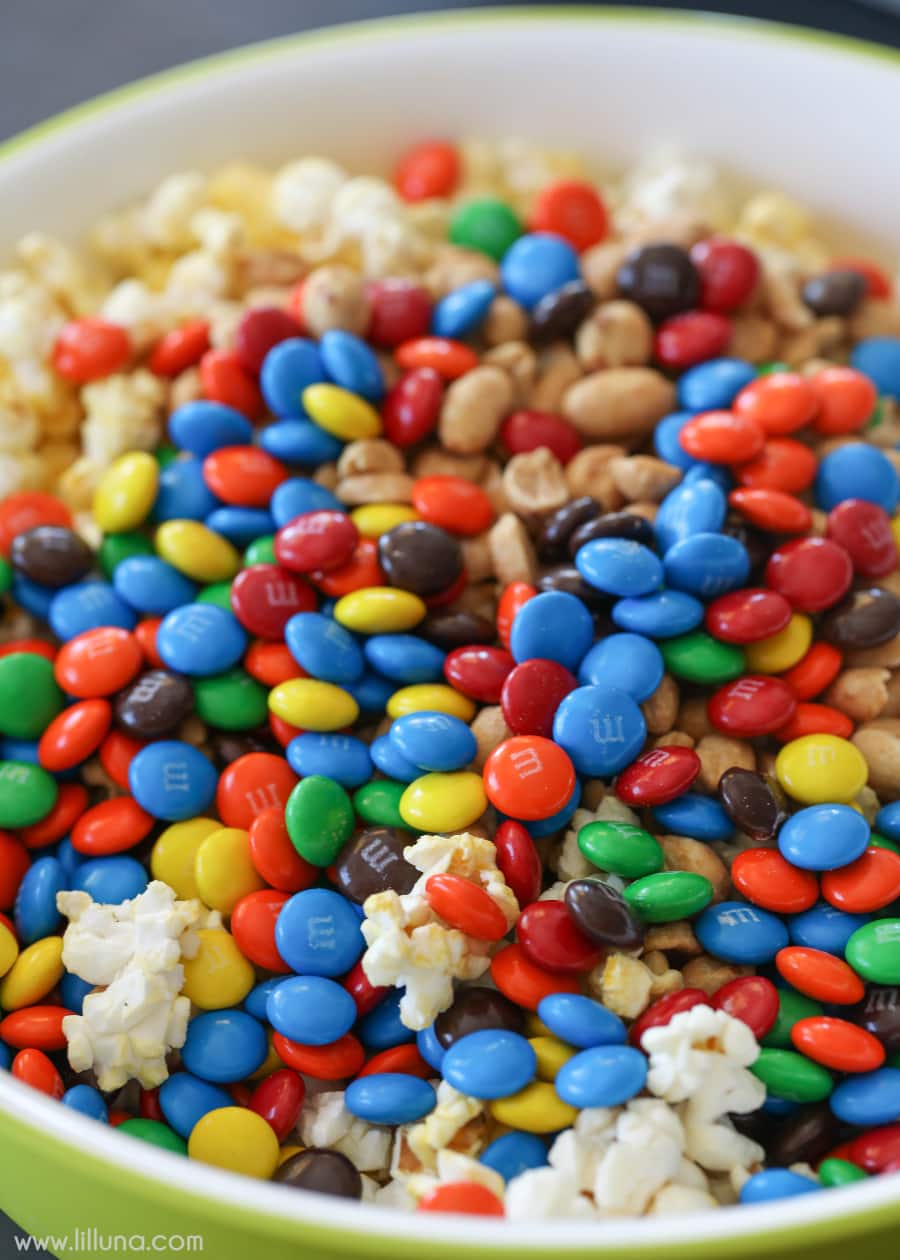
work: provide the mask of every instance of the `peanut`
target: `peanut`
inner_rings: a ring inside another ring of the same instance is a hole
[[[566,465],[565,474],[571,498],[589,494],[596,498],[605,511],[612,510],[623,502],[621,492],[617,489],[608,466],[612,459],[625,455],[624,447],[613,444],[602,444],[588,447],[576,454]]]
[[[682,479],[682,470],[655,457],[648,455],[635,455],[611,460],[609,470],[617,487],[627,500],[634,502],[644,500],[658,504]]]
[[[679,729],[684,731],[696,740],[712,734],[714,729],[708,719],[706,701],[704,697],[690,697],[682,701],[676,719],[676,724]]]
[[[678,746],[690,748],[694,748],[696,741],[692,736],[682,731],[676,730],[672,730],[653,739],[652,748],[672,746]]]
[[[644,945],[645,950],[661,950],[667,954],[683,955],[689,957],[695,957],[702,953],[702,948],[697,940],[690,923],[684,919],[650,926],[645,934]]]
[[[489,532],[488,540],[493,570],[499,582],[505,585],[515,581],[533,582],[538,568],[538,561],[527,530],[521,519],[512,513],[505,513],[495,524]]]
[[[825,702],[840,709],[855,722],[863,723],[878,717],[888,702],[888,683],[891,676],[889,670],[876,668],[858,669],[844,670],[835,680],[825,693]]]
[[[513,387],[512,406],[522,406],[529,398],[537,378],[537,358],[534,349],[522,341],[508,341],[487,351],[483,357],[483,363],[501,368],[508,375]]]
[[[753,747],[748,742],[717,734],[709,734],[700,739],[696,751],[701,761],[701,769],[698,779],[699,785],[708,792],[715,792],[721,777],[730,767],[738,767],[750,770],[756,770],[756,757]]]
[[[203,397],[203,388],[201,384],[199,368],[191,367],[182,372],[172,380],[169,390],[168,407],[171,412],[184,404],[194,401]]]
[[[575,349],[582,367],[587,371],[628,366],[638,366],[648,363],[652,357],[654,333],[650,320],[641,308],[634,303],[620,300],[603,303],[578,328],[575,339]]]
[[[467,455],[483,452],[495,440],[501,421],[513,405],[514,395],[513,385],[509,375],[498,367],[490,365],[481,365],[454,381],[448,388],[444,397],[439,423],[439,434],[442,445],[453,453]]]
[[[476,583],[494,576],[494,566],[489,539],[489,534],[487,532],[462,541],[462,547],[465,569],[469,583]]]
[[[528,334],[528,317],[524,309],[510,297],[501,294],[494,298],[480,331],[488,346],[497,346],[510,341],[522,341]]]
[[[657,503],[644,500],[628,503],[628,511],[630,514],[640,516],[652,523],[655,519],[659,509],[659,505]]]
[[[414,458],[411,471],[415,478],[422,478],[432,476],[452,476],[479,483],[486,473],[488,461],[483,455],[464,456],[451,454],[437,448],[420,451]]]
[[[900,722],[894,721],[894,729],[885,729],[883,724],[869,724],[858,729],[852,737],[852,741],[866,759],[869,769],[868,784],[880,797],[893,800],[900,796]]]
[[[568,500],[569,495],[565,473],[559,460],[545,447],[539,447],[530,452],[513,456],[506,465],[502,476],[504,493],[511,508],[523,514],[538,514],[552,511],[564,505]]]
[[[739,313],[734,316],[732,322],[732,332],[727,353],[752,363],[760,363],[772,360],[775,355],[777,340],[777,329],[774,322],[762,315],[754,313]]]
[[[490,459],[487,463],[485,471],[480,481],[481,488],[489,499],[495,514],[498,517],[510,509],[503,480],[503,470],[497,461]]]
[[[327,463],[319,466],[313,475],[312,480],[330,490],[335,490],[338,482],[337,466],[332,463]]]
[[[413,479],[403,472],[374,473],[362,473],[344,478],[337,483],[336,492],[341,501],[352,506],[374,503],[410,504],[412,500]]]
[[[499,283],[499,269],[496,263],[482,253],[447,243],[443,243],[435,250],[435,260],[425,275],[425,285],[434,299],[439,299],[454,290],[473,281],[485,279],[494,283]]]
[[[814,315],[802,300],[796,278],[789,273],[779,269],[767,269],[764,274],[762,280],[764,303],[770,315],[781,328],[796,332],[809,327],[816,321]]]
[[[314,269],[304,282],[302,297],[302,310],[304,323],[311,336],[320,337],[324,332],[334,329],[341,329],[361,336],[365,334],[370,320],[370,305],[363,280],[357,271],[341,263],[333,263]]]
[[[338,476],[343,479],[357,474],[370,473],[404,472],[404,462],[401,452],[391,443],[383,439],[361,439],[349,443],[343,450],[337,462]]]
[[[854,342],[876,336],[885,336],[896,337],[900,336],[900,307],[891,301],[867,299],[849,320],[849,335]]]
[[[707,844],[688,837],[673,835],[666,835],[657,837],[665,855],[666,869],[692,872],[702,875],[709,880],[714,892],[713,902],[724,900],[727,896],[731,886],[729,872],[722,860]]]
[[[477,751],[473,764],[478,771],[482,770],[485,762],[492,751],[505,740],[511,737],[512,733],[506,724],[501,707],[497,705],[482,708],[473,720],[470,728],[476,740]]]
[[[602,780],[598,779],[589,779],[584,782],[581,806],[583,809],[592,811],[597,809],[603,800],[606,793],[606,787]]]
[[[582,372],[578,361],[570,347],[563,343],[557,343],[540,352],[538,359],[538,377],[527,403],[533,409],[552,412],[556,412],[560,410],[565,391],[582,377]]]
[[[568,388],[563,397],[563,413],[584,436],[606,441],[621,438],[631,441],[638,440],[651,432],[655,424],[675,407],[676,397],[674,385],[654,369],[642,367],[627,367],[592,373]]]
[[[242,293],[258,288],[271,286],[286,287],[294,285],[307,274],[308,266],[300,256],[292,251],[284,249],[259,249],[250,249],[237,257],[235,272],[235,284],[238,291]]]
[[[754,969],[750,966],[734,965],[725,963],[705,954],[686,962],[682,969],[685,986],[700,988],[709,995],[713,994],[726,983],[739,977],[752,974]]]
[[[777,353],[780,360],[792,366],[799,366],[820,355],[827,355],[836,350],[842,345],[845,335],[845,321],[837,317],[828,317],[817,321],[808,328],[790,333],[782,337]]]
[[[582,276],[600,301],[606,301],[616,297],[618,290],[617,274],[629,250],[629,245],[622,241],[609,241],[593,246],[582,255],[580,260]]]
[[[659,686],[641,706],[648,732],[653,735],[665,734],[674,728],[679,702],[679,691],[677,683],[670,675],[664,674]]]

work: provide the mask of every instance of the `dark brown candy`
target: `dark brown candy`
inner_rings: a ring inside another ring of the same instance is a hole
[[[803,288],[802,295],[804,303],[819,317],[836,316],[846,317],[851,315],[858,307],[866,295],[867,283],[863,275],[857,271],[845,270],[836,270],[810,279]]]
[[[334,1196],[359,1200],[362,1195],[362,1182],[360,1174],[351,1161],[340,1152],[324,1148],[310,1147],[293,1155],[279,1166],[274,1175],[274,1181],[296,1188]]]
[[[440,611],[429,615],[416,632],[433,644],[447,651],[472,644],[493,644],[497,636],[496,628],[488,619],[467,611]]]
[[[721,532],[738,540],[747,550],[750,561],[750,573],[748,577],[748,583],[752,580],[754,584],[765,585],[762,576],[771,554],[771,543],[765,534],[751,526],[739,517],[728,517]]]
[[[41,525],[19,534],[12,541],[9,557],[14,568],[26,578],[42,585],[54,588],[62,587],[78,581],[91,570],[94,559],[93,554],[87,544],[72,530],[62,526]]]
[[[815,1165],[839,1140],[839,1123],[826,1101],[805,1106],[779,1124],[773,1136],[767,1143],[768,1162],[781,1167],[787,1167],[800,1161]]]
[[[622,511],[602,515],[587,521],[574,530],[568,540],[569,555],[573,557],[581,546],[596,539],[622,539],[635,542],[653,548],[655,543],[655,537],[652,524],[644,518],[637,515]]]
[[[889,1055],[900,1051],[900,988],[893,986],[870,985],[862,1002],[846,1009],[846,1018],[874,1035],[881,1041]]]
[[[250,753],[265,752],[269,753],[281,751],[271,737],[271,733],[264,729],[241,733],[223,732],[211,733],[211,748],[216,761],[222,768]]]
[[[820,625],[821,636],[827,641],[841,648],[859,649],[876,647],[893,638],[900,630],[900,600],[892,592],[878,588],[870,588],[853,594],[824,616]]]
[[[699,275],[687,252],[679,246],[671,244],[650,244],[634,250],[626,257],[617,274],[618,289],[621,296],[636,303],[655,321],[661,321],[680,312],[697,307],[700,291]]]
[[[597,299],[590,287],[581,280],[572,280],[541,298],[532,311],[530,340],[543,343],[569,338],[594,307]]]
[[[763,777],[753,771],[738,767],[731,767],[720,777],[718,791],[724,809],[737,828],[752,838],[760,840],[772,838],[786,817],[773,790]]]
[[[538,579],[536,584],[540,591],[560,591],[574,595],[579,599],[592,611],[601,611],[611,606],[612,600],[610,596],[590,586],[584,579],[574,565],[560,565],[546,570]]]
[[[361,905],[370,895],[391,889],[401,895],[408,893],[419,878],[419,873],[403,856],[403,851],[411,842],[411,834],[392,827],[377,827],[364,830],[350,839],[339,854],[334,865],[334,881],[347,897]]]
[[[574,921],[583,934],[596,944],[624,949],[634,949],[642,944],[644,936],[643,928],[620,893],[611,885],[599,879],[585,878],[571,882],[566,889],[564,900]]]
[[[378,559],[388,583],[422,596],[437,594],[453,584],[463,569],[463,554],[459,541],[441,528],[424,521],[406,521],[381,534],[378,545]]]
[[[143,673],[115,697],[114,714],[117,725],[130,736],[138,739],[149,740],[166,736],[176,729],[180,722],[191,713],[194,703],[193,689],[186,678],[163,669],[154,669]]]
[[[437,1017],[434,1024],[434,1031],[438,1041],[444,1048],[448,1048],[456,1041],[469,1034],[485,1029],[500,1029],[520,1033],[524,1027],[524,1015],[522,1009],[498,991],[482,987],[475,987],[459,990],[452,1006]]]
[[[737,1132],[767,1148],[774,1135],[777,1122],[775,1118],[762,1111],[746,1113],[731,1113],[728,1117],[732,1125]]]
[[[572,534],[582,525],[598,516],[601,510],[600,506],[593,497],[586,495],[570,501],[547,517],[537,541],[538,554],[543,562],[552,563],[565,559],[567,555],[567,544]]]

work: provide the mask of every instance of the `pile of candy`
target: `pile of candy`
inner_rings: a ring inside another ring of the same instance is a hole
[[[9,493],[0,506],[0,886],[0,942],[0,1063],[21,1081],[130,1136],[250,1176],[409,1210],[593,1218],[678,1212],[790,1197],[900,1167],[900,498],[900,318],[885,277],[870,261],[827,262],[792,203],[761,193],[724,235],[718,186],[706,167],[631,175],[609,208],[594,185],[534,153],[514,180],[522,150],[430,143],[405,156],[391,186],[310,158],[278,172],[173,177],[149,201],[97,230],[109,282],[55,242],[23,242],[26,271],[0,277],[0,446]]]

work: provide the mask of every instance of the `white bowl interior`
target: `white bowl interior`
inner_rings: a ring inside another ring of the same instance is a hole
[[[199,63],[103,98],[0,147],[0,257],[29,229],[76,237],[104,212],[148,190],[167,172],[210,167],[237,156],[269,163],[313,152],[332,155],[362,170],[381,170],[408,141],[430,135],[524,136],[620,162],[666,142],[722,160],[748,176],[797,195],[806,204],[888,244],[899,245],[900,164],[886,159],[900,127],[900,59],[865,46],[758,24],[695,16],[559,10],[450,16],[391,21],[283,41]],[[527,1249],[590,1247],[597,1252],[752,1235],[844,1217],[895,1201],[897,1178],[888,1176],[836,1193],[704,1216],[581,1224],[571,1221],[532,1222],[521,1226],[462,1219],[453,1221],[453,1238],[461,1243],[503,1243]],[[0,1107],[45,1130],[49,1140],[84,1144],[112,1163],[121,1163],[121,1137],[0,1075]],[[340,1226],[372,1234],[445,1239],[447,1221],[341,1204]],[[333,1199],[255,1184],[252,1207],[291,1221],[335,1225]],[[244,1196],[234,1175],[193,1164],[189,1177],[191,1189],[225,1203]],[[184,1184],[185,1164],[175,1157],[142,1144],[141,1168],[174,1187]]]

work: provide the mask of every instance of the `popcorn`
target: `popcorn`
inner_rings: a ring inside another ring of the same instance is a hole
[[[733,216],[734,193],[723,172],[715,163],[669,149],[662,149],[653,153],[628,171],[622,184],[620,216],[624,227],[629,227],[641,222],[654,222],[689,216],[716,228],[727,227]]]
[[[662,1102],[648,1099],[633,1099],[616,1122],[615,1138],[599,1163],[594,1180],[594,1195],[597,1206],[610,1215],[641,1215],[647,1208],[653,1196],[677,1175],[681,1166],[685,1132],[676,1114]]]
[[[519,905],[497,866],[494,844],[480,837],[465,833],[454,836],[423,836],[404,851],[404,857],[423,874],[409,893],[402,896],[391,890],[371,895],[364,904],[365,919],[361,928],[368,947],[361,962],[367,978],[375,985],[404,987],[399,1016],[406,1027],[419,1030],[428,1027],[439,1013],[453,1003],[453,979],[476,979],[487,970],[492,944],[474,939],[456,928],[448,928],[428,904],[424,888],[431,874],[449,872],[478,882],[504,914],[509,928],[516,921]]]
[[[738,1133],[726,1118],[728,1113],[744,1114],[759,1109],[765,1098],[765,1087],[747,1068],[758,1056],[759,1048],[749,1026],[724,1012],[702,1005],[676,1015],[667,1025],[646,1030],[641,1042],[651,1061],[646,1084],[651,1092],[673,1103],[685,1103],[680,1112],[685,1131],[685,1150],[690,1159],[713,1171],[728,1172],[737,1166],[747,1166],[760,1162],[765,1154],[758,1144]]]
[[[348,1157],[360,1172],[382,1172],[389,1166],[392,1137],[388,1129],[369,1125],[349,1112],[344,1103],[344,1091],[326,1091],[316,1095],[305,1104],[300,1121],[300,1134],[305,1147],[328,1147],[336,1150]]]
[[[178,901],[172,889],[160,881],[152,881],[140,896],[115,905],[96,904],[86,892],[60,892],[57,896],[57,909],[70,920],[63,939],[63,963],[67,971],[100,988],[84,997],[83,1014],[66,1016],[62,1022],[70,1064],[77,1072],[94,1068],[100,1088],[111,1092],[130,1079],[136,1079],[146,1088],[154,1088],[168,1077],[166,1053],[184,1044],[191,1002],[179,993],[185,981],[181,959],[194,957],[200,944],[195,932],[201,928],[222,926],[219,913],[206,910],[198,900]]]
[[[587,982],[588,992],[614,1013],[628,1019],[637,1018],[648,1006],[656,977],[643,962],[628,955],[616,952],[611,954],[588,973]]]
[[[158,247],[175,251],[188,248],[192,242],[191,219],[204,203],[207,183],[205,176],[196,171],[169,175],[158,185],[141,211],[139,220],[140,228],[146,240]]]
[[[319,231],[326,225],[332,203],[338,191],[348,178],[347,173],[334,162],[324,158],[311,157],[286,164],[277,174],[272,186],[272,199],[276,216],[279,221],[302,236]]]
[[[442,1150],[437,1153],[436,1174],[418,1173],[409,1177],[406,1183],[406,1189],[415,1199],[419,1199],[441,1184],[465,1182],[478,1184],[484,1186],[502,1200],[506,1186],[503,1177],[496,1171],[468,1156],[451,1150]]]
[[[577,1192],[567,1175],[551,1167],[529,1170],[512,1179],[506,1186],[505,1203],[506,1219],[513,1221],[554,1218],[579,1218],[594,1217],[596,1213],[593,1203],[588,1197]]]
[[[483,1144],[484,1130],[478,1126],[473,1126],[472,1122],[486,1114],[485,1102],[459,1092],[447,1082],[442,1080],[438,1085],[436,1106],[423,1121],[408,1128],[404,1136],[405,1145],[425,1169],[434,1169],[439,1152],[453,1145],[464,1153],[474,1153]],[[466,1140],[461,1145],[461,1136],[468,1126],[469,1130]]]

